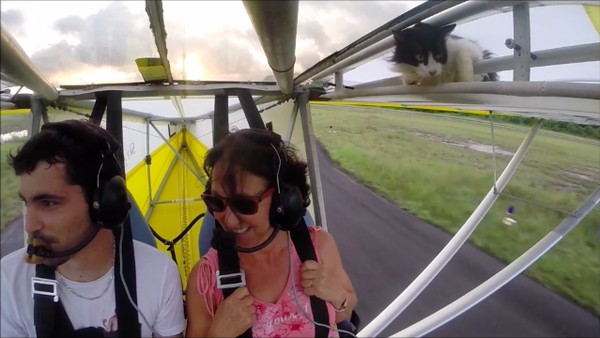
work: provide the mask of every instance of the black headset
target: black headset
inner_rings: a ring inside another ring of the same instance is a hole
[[[278,227],[282,230],[289,231],[299,224],[301,219],[304,215],[306,210],[304,204],[304,200],[299,188],[280,181],[279,177],[283,161],[279,152],[275,146],[271,144],[277,157],[276,191],[273,193],[269,216],[271,226]]]
[[[105,161],[107,157],[113,157],[114,161],[119,164],[107,141],[108,148],[106,153],[102,155],[102,161],[100,165],[96,179],[96,186],[92,195],[90,214],[92,221],[98,224],[103,228],[112,229],[118,228],[126,219],[130,208],[125,180],[117,174],[105,182],[100,179],[100,175]],[[105,156],[110,154],[112,156]]]
[[[89,125],[89,123],[81,120],[67,120],[43,125],[41,130],[50,129],[54,129],[59,133],[68,137],[74,142],[85,142],[91,146],[104,143],[107,147],[101,155],[101,160],[96,177],[95,185],[89,209],[91,220],[102,227],[112,230],[119,227],[127,218],[130,207],[126,185],[124,178],[118,175],[116,175],[109,179],[101,179],[101,173],[106,161],[115,160],[116,167],[122,167],[116,157],[115,151],[111,148],[109,140],[103,135]]]

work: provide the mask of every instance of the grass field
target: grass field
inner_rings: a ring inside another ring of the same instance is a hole
[[[0,144],[0,182],[2,189],[0,189],[0,229],[4,229],[5,225],[16,217],[21,215],[22,204],[17,194],[18,190],[18,181],[11,168],[8,164],[7,159],[9,152],[15,154],[17,150],[24,142],[23,140],[16,140],[9,142]],[[10,115],[0,114],[0,130],[2,134],[27,129],[30,122],[30,118],[29,114],[22,114]]]
[[[16,149],[22,145],[23,141],[17,141],[13,142],[8,142],[0,145],[0,152],[2,159],[0,162],[0,185],[2,188],[0,194],[0,219],[1,229],[3,229],[6,224],[21,214],[22,203],[17,194],[18,190],[18,181],[7,161],[9,150],[15,155]]]
[[[493,157],[489,152],[492,144],[490,124],[479,120],[453,117],[445,114],[428,114],[378,108],[315,105],[311,106],[315,133],[334,161],[347,172],[389,200],[422,219],[453,233],[462,225],[491,187],[493,180]],[[554,209],[573,211],[600,183],[600,144],[584,138],[579,142],[571,136],[565,138],[554,132],[540,131],[521,166],[504,192],[517,197],[501,196],[470,238],[472,243],[505,262],[511,262],[556,226],[566,215]],[[596,208],[587,217],[547,254],[525,272],[534,279],[600,314],[600,208]],[[500,174],[529,130],[525,127],[495,123],[494,135],[497,155],[496,161],[497,173]],[[515,205],[514,217],[518,223],[512,226],[503,225],[502,220],[509,204]],[[534,202],[522,202],[521,198]]]

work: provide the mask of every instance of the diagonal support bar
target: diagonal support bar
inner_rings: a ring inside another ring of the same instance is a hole
[[[212,121],[213,123],[213,146],[215,145],[229,133],[229,118],[228,95],[215,95],[214,104],[214,113]]]
[[[315,216],[314,221],[326,230],[328,229],[325,209],[322,185],[316,146],[316,138],[314,134],[313,126],[308,98],[308,91],[304,91],[297,99],[297,104],[299,109],[302,129],[307,160],[310,182],[313,189],[311,189],[313,196],[312,200],[314,207]]]
[[[252,96],[249,90],[245,89],[239,89],[237,93],[238,99],[241,105],[250,128],[255,129],[266,130],[266,127],[264,123]]]
[[[105,92],[96,93],[96,99],[89,119],[93,122],[99,126],[104,116],[107,105],[107,96]]]
[[[147,222],[151,216],[154,211],[156,202],[158,201],[159,196],[161,196],[163,190],[166,185],[167,181],[167,177],[169,177],[173,171],[178,159],[177,157],[173,157],[170,162],[165,173],[162,178],[159,185],[156,190],[155,194],[149,196],[148,204],[148,208],[144,216]],[[177,153],[183,149],[183,145],[180,145],[179,149]]]
[[[387,308],[362,330],[358,333],[357,337],[373,337],[377,336],[399,315],[400,315],[429,284],[445,266],[465,242],[487,213],[506,186],[518,168],[537,133],[541,125],[541,120],[536,120],[530,131],[500,176],[496,184],[497,193],[493,186],[485,197],[464,224],[442,250],[424,270]]]
[[[573,214],[567,217],[555,228],[528,250],[499,272],[471,291],[435,313],[403,330],[393,335],[395,337],[420,337],[425,335],[458,316],[471,308],[509,282],[531,265],[555,245],[587,215],[600,201],[600,185]]]
[[[163,140],[167,146],[168,146],[177,157],[192,173],[200,182],[205,182],[205,179],[202,178],[200,174],[195,171],[190,165],[179,153],[170,143],[155,125],[152,121],[149,121],[149,123],[155,130]]]

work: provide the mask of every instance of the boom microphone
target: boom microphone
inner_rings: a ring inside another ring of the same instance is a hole
[[[89,244],[94,238],[101,228],[100,226],[92,226],[79,243],[68,249],[60,251],[54,251],[44,246],[39,245],[43,241],[38,238],[30,237],[28,239],[28,245],[26,251],[25,262],[32,264],[41,264],[44,258],[61,258],[71,256],[79,251]]]

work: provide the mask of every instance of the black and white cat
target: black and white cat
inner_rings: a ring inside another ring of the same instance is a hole
[[[474,63],[491,57],[492,53],[480,47],[476,42],[454,35],[449,34],[457,26],[453,24],[439,27],[424,23],[418,23],[412,28],[393,32],[395,40],[395,50],[391,61],[395,63],[394,70],[402,73],[404,84],[409,85],[413,84],[434,85],[452,82],[498,81],[497,73],[474,74],[473,67]]]

